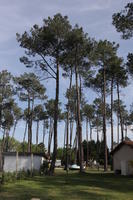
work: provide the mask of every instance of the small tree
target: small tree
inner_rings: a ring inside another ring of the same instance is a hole
[[[45,94],[45,90],[46,90],[42,84],[40,82],[38,78],[35,74],[31,73],[25,73],[19,77],[17,77],[14,79],[17,85],[17,89],[18,95],[21,101],[23,101],[27,102],[27,115],[28,133],[28,152],[31,152],[32,136],[32,125],[33,117],[34,103],[35,99],[44,99],[46,98]]]

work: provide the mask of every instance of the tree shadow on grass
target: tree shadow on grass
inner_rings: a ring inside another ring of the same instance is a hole
[[[84,174],[77,173],[73,173],[75,174],[61,175],[60,175],[53,177],[46,176],[45,178],[36,177],[35,180],[46,184],[49,185],[49,184],[55,186],[53,185],[60,186],[64,185],[75,186],[73,185],[80,186],[86,186],[95,187],[99,187],[103,189],[108,189],[119,192],[133,192],[133,177],[127,177],[119,175],[115,175],[111,173],[82,173]]]
[[[0,200],[29,200],[34,197],[35,198],[40,198],[40,200],[62,200],[66,199],[73,200],[83,199],[98,200],[103,200],[114,199],[109,195],[96,194],[95,192],[90,192],[82,190],[77,190],[76,188],[71,190],[69,190],[69,193],[65,188],[59,191],[55,191],[55,193],[53,194],[51,194],[52,191],[47,192],[48,188],[49,189],[48,185],[45,189],[43,186],[38,189],[33,189],[29,186],[30,187],[15,185],[15,189],[13,190],[8,188],[8,194],[7,192],[3,193],[0,197]]]
[[[48,177],[50,176],[40,177],[36,177],[22,181],[18,181],[12,184],[8,184],[2,187],[2,189],[0,195],[0,200],[9,200],[7,199],[14,200],[28,200],[34,197],[39,198],[42,200],[62,200],[66,199],[71,200],[85,199],[98,200],[111,199],[114,200],[118,198],[114,195],[114,194],[118,192],[124,194],[122,193],[133,195],[133,179],[128,177],[116,176],[112,174],[106,173],[86,173],[82,174],[76,173],[65,175],[67,174],[57,174],[56,176]]]

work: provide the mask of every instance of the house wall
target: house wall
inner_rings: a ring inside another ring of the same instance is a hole
[[[121,170],[121,162],[123,162],[123,161],[127,163],[128,169],[127,168],[128,172],[127,174],[133,174],[133,168],[130,166],[129,161],[133,160],[133,149],[126,145],[123,145],[119,150],[114,153],[113,158],[113,165],[114,171],[117,170]]]
[[[26,170],[31,170],[32,168],[32,163],[31,156],[18,156],[17,169],[17,171],[23,170],[28,171]],[[4,161],[3,170],[6,172],[12,172],[16,171],[16,156],[10,156],[5,155],[4,157]],[[42,157],[34,155],[33,158],[33,169],[38,170],[39,170],[42,162]]]

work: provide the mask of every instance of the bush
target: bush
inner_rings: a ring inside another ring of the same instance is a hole
[[[14,172],[10,173],[12,172],[6,172],[5,174],[5,171],[2,175],[2,183],[8,182],[12,182],[16,180],[16,173]]]
[[[133,160],[131,160],[130,162],[129,160],[129,164],[133,169]]]
[[[21,170],[23,171],[19,171],[17,174],[16,179],[21,180],[21,179],[25,179],[26,177],[30,177],[31,174],[28,169],[27,171]]]
[[[33,172],[32,172],[29,170],[26,171],[23,170],[19,171],[18,171],[16,175],[16,172],[4,172],[2,175],[2,183],[11,182],[16,181],[14,180],[19,180],[26,179],[27,177],[36,176],[37,176],[41,173],[37,170],[33,170]]]
[[[47,175],[49,170],[49,164],[51,164],[47,161],[44,161],[40,168],[40,174],[42,174]]]
[[[35,170],[33,170],[31,175],[34,176],[39,176],[40,175],[40,171],[33,169]]]

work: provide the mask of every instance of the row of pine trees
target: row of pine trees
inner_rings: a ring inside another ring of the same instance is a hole
[[[80,171],[83,172],[83,160],[84,160],[82,139],[83,133],[82,129],[83,121],[86,121],[86,141],[92,140],[93,130],[97,135],[97,143],[100,139],[98,134],[102,133],[102,139],[104,143],[104,169],[106,172],[108,166],[107,143],[107,137],[111,137],[111,151],[114,147],[114,142],[118,143],[127,137],[127,130],[133,121],[133,113],[132,106],[130,114],[121,98],[120,89],[128,86],[133,75],[132,65],[133,61],[133,56],[130,52],[127,63],[123,58],[118,56],[119,44],[105,40],[96,41],[94,38],[90,38],[87,33],[84,32],[83,28],[77,25],[73,26],[70,23],[67,16],[63,16],[57,13],[53,18],[49,17],[43,20],[42,26],[35,25],[28,31],[26,31],[22,34],[17,34],[17,40],[21,48],[25,49],[25,55],[19,59],[31,72],[23,74],[17,77],[13,77],[9,72],[5,70],[0,73],[0,124],[3,135],[3,142],[7,136],[8,138],[11,127],[14,127],[11,137],[15,137],[15,131],[18,121],[23,119],[25,122],[25,130],[23,138],[24,143],[26,138],[26,133],[28,133],[28,152],[32,152],[32,130],[33,122],[36,122],[36,145],[38,145],[39,124],[41,120],[43,124],[42,143],[44,144],[46,132],[48,129],[48,153],[50,156],[52,137],[53,143],[52,162],[50,168],[50,174],[54,173],[55,164],[57,153],[58,124],[63,120],[65,121],[64,144],[64,148],[66,148],[66,169],[68,169],[69,161],[69,150],[74,148],[78,155],[80,166]],[[132,37],[133,33],[133,29],[130,22],[133,11],[133,4],[131,3],[126,6],[124,10],[113,15],[113,22],[118,32],[122,32],[123,39],[128,39]],[[65,104],[61,100],[59,95],[62,85],[61,76],[63,76],[63,81],[67,81],[68,87],[65,96],[67,100]],[[52,93],[55,92],[55,99],[48,99],[45,86],[46,81],[53,81]],[[117,124],[117,141],[114,141],[114,126],[115,124],[113,112],[116,114]],[[90,104],[86,103],[91,101],[91,90],[95,91],[97,98]],[[107,126],[111,126],[111,134],[107,132]],[[20,108],[22,104],[26,105],[24,111]],[[89,160],[89,150],[87,146],[87,160]],[[4,141],[1,150],[3,151],[4,145]],[[75,134],[73,128],[75,124]],[[88,133],[90,133],[90,139]]]

